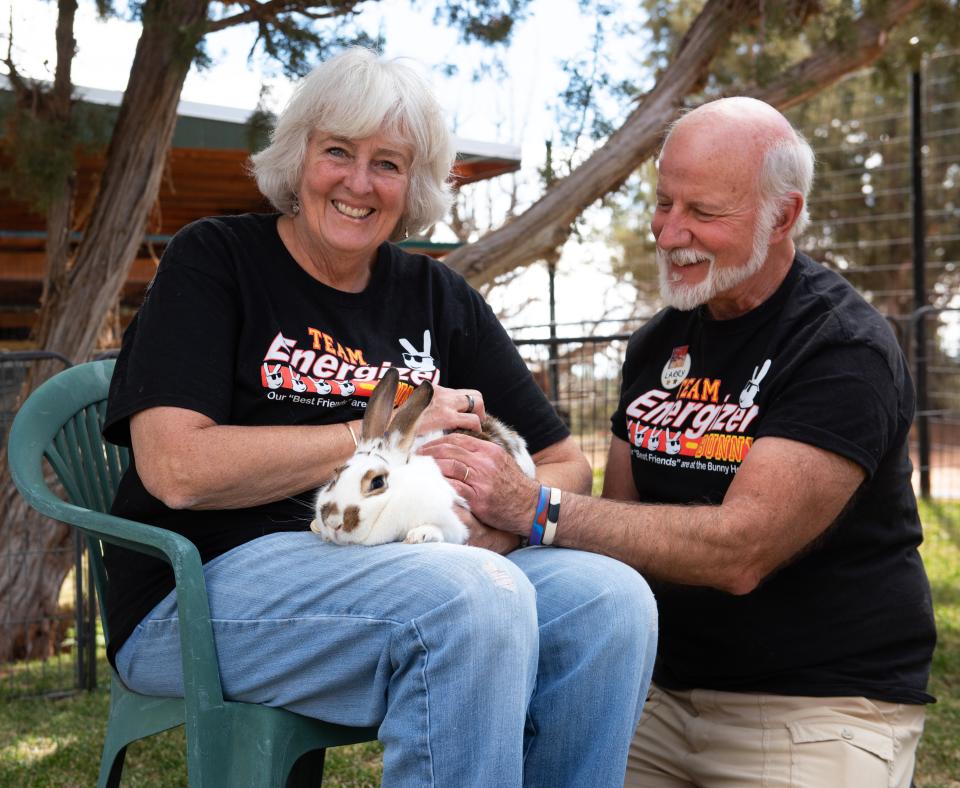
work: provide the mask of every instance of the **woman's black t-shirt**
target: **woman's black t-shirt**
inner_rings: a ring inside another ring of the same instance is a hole
[[[203,219],[184,228],[170,242],[139,312],[128,327],[112,381],[104,437],[117,444],[130,445],[129,417],[154,406],[175,406],[202,413],[221,425],[322,425],[361,418],[372,387],[389,366],[398,368],[403,382],[414,386],[425,380],[451,387],[480,389],[487,410],[518,429],[533,454],[570,434],[531,376],[502,326],[479,294],[459,276],[429,256],[409,254],[391,244],[381,245],[368,287],[357,294],[330,289],[307,274],[290,255],[277,234],[277,215],[248,215]],[[306,529],[312,517],[312,491],[246,509],[199,511],[169,509],[144,489],[133,460],[119,487],[112,513],[175,531],[194,541],[204,562],[250,540],[272,532]],[[109,654],[111,659],[135,626],[173,587],[172,573],[162,561],[110,546],[104,558],[111,581]]]

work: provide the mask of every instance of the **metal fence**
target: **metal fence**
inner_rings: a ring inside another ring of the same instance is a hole
[[[45,546],[52,541],[44,531],[65,527],[51,521],[41,520],[34,529],[27,532],[25,540],[17,544],[3,539],[0,555],[0,583],[4,584],[21,574],[20,569],[39,553],[50,555],[56,552],[66,560],[72,555],[73,568],[67,577],[60,592],[58,610],[46,617],[27,619],[13,612],[9,597],[0,601],[0,638],[5,643],[15,643],[32,631],[48,632],[53,643],[52,653],[36,658],[26,652],[0,664],[0,698],[61,694],[77,688],[92,688],[96,682],[96,604],[92,580],[84,556],[84,542],[76,530],[67,545],[55,552]],[[63,368],[71,366],[70,360],[53,353],[38,351],[0,353],[0,440],[5,441],[16,410],[16,404],[28,367],[43,359]]]

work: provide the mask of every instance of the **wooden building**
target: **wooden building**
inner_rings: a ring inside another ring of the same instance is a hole
[[[245,169],[249,154],[257,146],[257,131],[250,111],[181,101],[172,147],[158,200],[121,297],[121,312],[127,316],[137,308],[166,243],[179,228],[199,217],[271,210]],[[33,324],[42,287],[45,239],[44,217],[9,190],[0,190],[0,348],[23,347]],[[471,183],[520,169],[519,147],[457,139],[458,156],[454,173],[459,184]],[[78,110],[88,114],[104,136],[113,123],[122,95],[118,92],[78,88]],[[89,209],[103,165],[103,152],[81,153],[78,160],[76,209],[79,215]],[[412,239],[403,245],[441,257],[456,244],[436,244]],[[12,102],[12,96],[0,82],[0,112]],[[0,154],[0,168],[10,167]]]

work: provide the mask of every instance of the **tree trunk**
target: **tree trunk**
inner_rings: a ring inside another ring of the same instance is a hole
[[[658,79],[654,90],[646,96],[616,133],[571,174],[557,182],[525,212],[471,245],[455,250],[444,259],[447,265],[467,278],[475,287],[490,281],[498,275],[545,258],[567,240],[576,217],[597,200],[620,187],[635,169],[656,152],[666,125],[675,118],[686,97],[704,80],[712,59],[735,31],[759,14],[757,0],[710,0],[686,33],[668,67]],[[837,47],[819,52],[792,68],[769,86],[743,89],[742,94],[756,96],[784,110],[829,86],[845,75],[876,60],[887,43],[887,33],[921,5],[922,0],[890,0],[880,12],[859,18],[854,27],[854,38]]]
[[[167,154],[172,138],[181,88],[205,30],[208,0],[151,0],[142,7],[143,29],[106,158],[106,166],[85,234],[63,278],[66,285],[50,289],[41,309],[35,336],[37,346],[80,362],[90,357],[104,319],[117,298],[144,235],[147,217],[156,199]],[[0,553],[17,557],[0,579],[0,599],[4,600],[8,620],[15,622],[36,622],[47,618],[55,611],[58,592],[70,564],[69,550],[65,555],[44,552],[70,543],[67,529],[37,522],[41,519],[27,512],[6,471],[6,451],[0,457],[0,502],[4,505],[0,536]],[[22,654],[37,656],[50,652],[51,639],[38,623],[30,623],[19,632],[0,632],[0,662]],[[24,397],[57,369],[55,364],[36,364],[20,397]],[[50,238],[56,244],[61,226]]]
[[[65,287],[70,248],[70,232],[72,227],[75,180],[75,172],[62,172],[60,182],[56,186],[46,213],[46,266],[41,301],[41,310],[46,302],[55,300],[59,292]],[[73,137],[69,129],[72,113],[72,64],[76,43],[73,35],[74,21],[77,8],[76,0],[61,0],[58,4],[58,18],[56,32],[57,63],[53,88],[48,105],[49,119],[60,132],[59,145],[73,146]]]
[[[28,506],[8,480],[0,493],[6,524],[3,531],[3,559],[0,565],[0,596],[3,600],[3,627],[0,631],[0,662],[22,659],[46,658],[56,653],[64,635],[60,625],[59,596],[64,577],[73,565],[72,539],[69,528],[43,518]]]
[[[70,270],[68,287],[56,304],[43,310],[43,320],[36,333],[37,345],[76,360],[86,359],[92,351],[104,318],[117,298],[143,237],[148,216],[156,199],[176,120],[176,112],[182,86],[204,31],[208,0],[150,1],[142,7],[143,32],[138,44],[127,87],[106,156],[106,166],[92,213]],[[76,320],[78,314],[92,315],[92,319]]]

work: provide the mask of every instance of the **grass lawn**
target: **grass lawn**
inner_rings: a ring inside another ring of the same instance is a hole
[[[0,785],[21,788],[77,788],[95,785],[108,707],[108,694],[102,690],[57,700],[41,699],[7,700],[0,704]],[[938,699],[938,704],[928,707],[925,733],[921,743],[915,782],[917,788],[960,788],[960,503],[923,505],[926,540],[922,550],[933,589],[939,636],[938,646],[934,659],[930,690]],[[181,728],[133,745],[128,749],[124,785],[163,788],[187,785],[183,733]],[[324,786],[357,788],[380,785],[380,748],[376,742],[328,750]],[[100,686],[109,684],[102,669]]]
[[[939,700],[927,708],[925,731],[920,743],[915,781],[917,788],[960,788],[960,503],[941,504],[921,502],[921,516],[925,532],[925,540],[921,550],[932,588],[938,634],[938,645],[934,655],[929,691]]]

